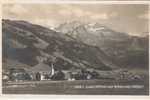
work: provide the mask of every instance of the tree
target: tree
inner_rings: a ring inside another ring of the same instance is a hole
[[[65,78],[65,74],[60,70],[52,76],[52,79],[55,80],[64,80]]]

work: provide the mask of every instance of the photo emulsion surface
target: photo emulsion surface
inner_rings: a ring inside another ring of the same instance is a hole
[[[144,4],[72,4],[3,4],[2,7],[2,76],[2,93],[5,94],[57,94],[61,95],[65,94],[78,95],[149,95],[149,70],[148,55],[149,48],[148,44],[149,38],[149,26],[148,11],[149,13],[148,5]]]

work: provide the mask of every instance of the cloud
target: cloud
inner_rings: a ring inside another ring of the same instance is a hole
[[[109,16],[112,18],[115,17],[118,17],[118,13],[116,12],[112,12],[112,14],[111,12]]]
[[[22,7],[24,6],[18,5],[13,5],[11,9],[10,8],[11,12],[19,14],[20,13],[26,13],[27,12],[26,8]]]
[[[84,5],[78,4],[4,4],[2,8],[3,8],[3,18],[13,19],[20,20],[25,20],[33,23],[42,25],[48,27],[53,27],[65,22],[75,21],[74,20],[88,23],[89,22],[100,22],[100,23],[108,26],[118,31],[122,32],[126,32],[135,33],[139,34],[148,30],[148,18],[149,20],[148,13],[148,5],[144,5],[140,4],[140,5],[133,4],[127,5],[115,4],[111,5],[95,4],[82,4]]]
[[[138,16],[136,16],[140,19],[149,19],[149,14],[147,13],[143,14],[142,14]]]
[[[95,20],[93,21],[100,20],[106,20],[117,16],[117,12],[111,12],[111,13],[103,11],[101,12],[100,10],[100,12],[96,10],[97,11],[94,11],[88,8],[84,9],[83,8],[85,7],[81,6],[63,5],[53,5],[49,6],[39,5],[40,6],[34,5],[23,5],[15,4],[13,5],[8,5],[4,6],[4,17],[16,18],[21,19],[28,19],[32,20],[41,19],[49,19],[51,18],[55,20],[67,20],[78,19],[82,19],[87,20],[85,19],[91,20]]]
[[[92,14],[90,18],[93,19],[97,20],[100,19],[105,20],[109,18],[108,14],[104,13],[100,14],[97,14],[93,15]]]

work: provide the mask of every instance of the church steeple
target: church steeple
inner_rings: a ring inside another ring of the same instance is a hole
[[[55,72],[53,63],[51,63],[51,76],[53,76]]]

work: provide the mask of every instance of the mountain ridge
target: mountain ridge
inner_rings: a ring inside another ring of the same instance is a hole
[[[70,34],[68,35],[72,36],[79,41],[81,41],[85,43],[86,44],[99,47],[102,51],[106,53],[109,57],[114,60],[114,62],[120,65],[121,67],[122,65],[129,66],[138,66],[138,63],[140,67],[141,66],[148,66],[148,56],[142,56],[144,55],[148,55],[148,46],[149,48],[148,41],[149,40],[148,37],[150,36],[145,37],[133,36],[126,33],[120,32],[115,31],[105,26],[98,23],[83,23],[75,21],[71,22],[70,22],[62,24],[56,28],[56,31],[61,32],[65,34]],[[134,59],[138,58],[138,60],[137,61],[132,60],[130,58]],[[139,55],[135,54],[138,53]],[[133,62],[130,62],[130,61],[131,60]],[[140,61],[142,63],[139,63]],[[131,64],[126,64],[129,63]],[[141,55],[141,59],[140,57]],[[145,60],[142,60],[143,59]]]
[[[43,62],[48,64],[52,62],[54,63],[55,67],[55,69],[62,69],[69,70],[73,67],[78,68],[86,67],[84,68],[92,68],[102,70],[111,70],[117,68],[117,64],[116,66],[105,53],[98,48],[97,47],[88,45],[84,43],[80,42],[73,38],[69,36],[65,35],[62,34],[41,26],[39,25],[32,24],[24,21],[20,21],[4,20],[3,18],[2,22],[3,42],[3,59],[12,59],[27,65],[33,66],[37,64],[42,61]],[[9,45],[13,43],[17,46],[16,47],[11,45]],[[55,59],[54,61],[52,60]]]

